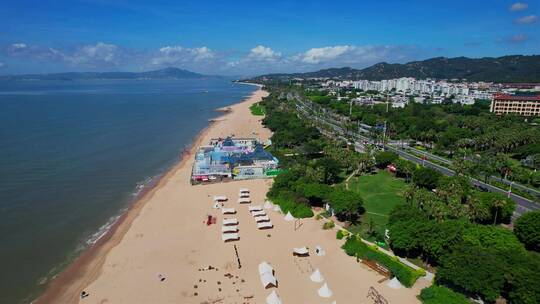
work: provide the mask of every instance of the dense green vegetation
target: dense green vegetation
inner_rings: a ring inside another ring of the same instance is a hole
[[[423,289],[420,294],[419,297],[423,304],[467,304],[471,303],[464,295],[457,293],[446,287],[442,286],[433,285]]]
[[[425,275],[425,271],[421,270],[416,270],[402,263],[396,258],[383,253],[376,247],[370,246],[361,241],[357,236],[352,236],[347,238],[346,242],[342,247],[349,256],[354,256],[361,259],[366,259],[378,262],[384,266],[406,287],[411,287],[416,281],[420,277]]]
[[[534,211],[523,215],[515,222],[514,227],[514,231],[519,240],[525,245],[527,249],[537,251],[535,252],[540,252],[540,211]]]
[[[258,116],[264,116],[265,114],[265,110],[263,106],[259,103],[254,103],[254,104],[250,106],[250,110],[253,115]]]

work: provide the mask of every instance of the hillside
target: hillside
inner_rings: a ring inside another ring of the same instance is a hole
[[[4,76],[0,76],[0,80],[65,80],[97,79],[186,79],[205,78],[210,76],[208,76],[177,68],[170,67],[162,69],[144,72],[73,72],[63,73],[41,74],[14,75]]]
[[[476,58],[457,57],[453,58],[438,57],[420,61],[416,61],[403,64],[390,64],[385,62],[379,63],[364,69],[342,68],[333,68],[321,70],[314,72],[286,74],[271,74],[259,76],[252,79],[260,81],[264,78],[272,80],[286,80],[294,78],[317,78],[321,77],[328,78],[379,80],[403,77],[447,79],[466,79],[470,81],[515,82],[540,82],[540,55],[525,56],[521,55],[513,55],[494,58],[490,57]]]

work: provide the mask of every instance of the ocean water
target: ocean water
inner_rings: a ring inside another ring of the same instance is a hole
[[[38,295],[45,283],[78,255],[82,250],[96,241],[143,187],[179,160],[181,152],[208,123],[209,119],[220,116],[214,109],[235,103],[252,93],[255,87],[219,79],[198,80],[113,80],[0,82],[0,303],[27,303]]]

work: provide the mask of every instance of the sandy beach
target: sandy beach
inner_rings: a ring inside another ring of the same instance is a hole
[[[37,303],[263,303],[272,290],[276,290],[284,303],[374,303],[366,297],[370,287],[374,287],[391,303],[419,303],[415,296],[429,283],[421,279],[412,288],[390,289],[385,282],[378,283],[382,276],[348,256],[340,247],[343,242],[336,240],[334,230],[326,231],[321,228],[323,223],[314,219],[286,222],[280,213],[266,210],[275,228],[268,230],[258,230],[255,221],[248,211],[248,205],[239,205],[237,201],[239,188],[251,189],[252,205],[262,205],[272,180],[252,180],[192,186],[189,181],[193,159],[193,148],[182,161],[161,178],[157,185],[145,193],[107,236],[102,239],[53,282]],[[192,147],[207,143],[212,138],[230,135],[241,137],[256,137],[263,141],[271,137],[271,132],[260,124],[261,117],[251,115],[249,106],[268,94],[260,89],[243,102],[234,105],[199,135]],[[233,216],[239,220],[239,241],[224,243],[221,239],[221,222],[224,217],[220,211],[212,208],[214,195],[226,195],[229,199],[224,206],[236,208],[237,214]],[[264,260],[273,266],[278,283],[278,288],[264,289],[260,282],[257,267]],[[316,292],[323,284],[310,281],[309,277],[314,269],[319,269],[333,294],[330,298],[320,298]],[[313,250],[310,257],[293,257],[291,248],[306,246]],[[204,222],[209,214],[217,217],[217,224],[208,226]],[[315,246],[320,246],[327,252],[323,257],[313,254]],[[88,292],[89,296],[79,299],[81,290]],[[239,269],[236,251],[241,264]]]

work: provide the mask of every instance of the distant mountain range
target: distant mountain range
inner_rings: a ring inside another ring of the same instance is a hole
[[[71,80],[94,79],[192,79],[213,77],[217,76],[209,76],[177,68],[170,67],[162,69],[144,72],[71,72],[63,73],[41,74],[14,75],[6,76],[0,76],[0,80]]]
[[[410,62],[405,64],[391,64],[383,62],[364,69],[354,69],[349,67],[324,69],[315,72],[284,74],[269,74],[256,77],[250,80],[258,81],[269,80],[288,80],[294,78],[324,78],[380,80],[404,77],[413,77],[419,79],[431,78],[440,79],[466,79],[470,81],[513,82],[540,82],[540,55],[525,56],[521,55],[514,55],[495,58],[487,57],[475,59],[463,57],[451,58],[440,57],[419,61]]]

